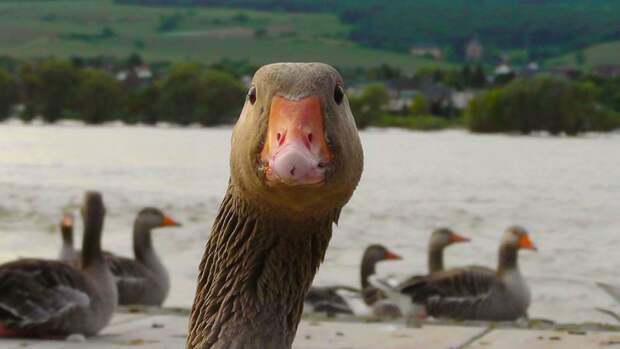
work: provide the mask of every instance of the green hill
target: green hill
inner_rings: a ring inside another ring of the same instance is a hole
[[[612,42],[604,43],[591,46],[583,50],[573,52],[548,60],[547,63],[551,65],[567,65],[580,67],[586,70],[588,70],[599,65],[620,64],[620,41],[614,41]],[[583,64],[579,64],[577,57],[582,54],[583,60]]]
[[[337,14],[341,20],[351,26],[349,38],[355,42],[371,47],[406,52],[414,45],[431,44],[443,49],[445,55],[455,62],[465,57],[465,45],[473,37],[477,37],[485,47],[485,61],[496,62],[507,51],[518,50],[525,53],[527,59],[542,60],[599,43],[620,40],[620,1],[616,0],[402,0],[348,0],[328,1],[306,0],[116,0],[123,3],[179,5],[225,6],[235,8],[246,8],[295,12],[320,12]]]
[[[139,53],[148,60],[195,60],[207,63],[217,62],[224,58],[247,59],[252,63],[261,64],[277,61],[324,61],[340,67],[375,66],[385,63],[398,67],[408,72],[414,71],[418,66],[435,63],[430,60],[412,57],[407,54],[364,47],[349,40],[350,26],[343,24],[335,14],[321,13],[305,13],[295,14],[283,12],[275,13],[247,10],[206,8],[150,7],[117,4],[108,0],[54,1],[20,1],[0,1],[0,55],[9,55],[21,58],[53,56],[57,57],[111,55],[124,57],[134,52]]]

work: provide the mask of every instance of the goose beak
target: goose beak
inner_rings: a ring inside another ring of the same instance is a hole
[[[528,249],[532,250],[537,251],[537,247],[535,245],[530,239],[528,235],[522,235],[519,240],[518,245],[518,247],[524,249]]]
[[[164,215],[163,218],[162,226],[181,226],[181,224],[176,221],[169,216],[168,215]]]
[[[271,103],[267,131],[263,148],[260,154],[260,160],[268,184],[272,186],[279,184],[283,184],[291,186],[302,185],[320,185],[325,179],[326,166],[330,164],[332,155],[326,142],[320,100],[318,96],[311,96],[296,100],[290,100],[281,96],[274,96]]]
[[[470,239],[461,235],[454,233],[453,233],[450,238],[450,242],[453,243],[467,242],[471,241]]]
[[[66,227],[72,227],[74,222],[73,218],[71,214],[65,214],[61,220],[61,226]]]
[[[401,256],[390,251],[387,251],[384,258],[387,260],[401,260],[402,258]]]

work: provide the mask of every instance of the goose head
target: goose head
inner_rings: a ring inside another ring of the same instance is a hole
[[[344,89],[343,80],[335,69],[323,63],[278,63],[262,67],[255,74],[239,119],[233,132],[231,158],[231,183],[253,202],[260,202],[258,209],[273,212],[292,220],[309,218],[340,209],[350,198],[361,176],[363,164],[361,143]]]

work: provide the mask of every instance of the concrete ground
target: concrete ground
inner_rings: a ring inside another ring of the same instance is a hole
[[[329,321],[304,319],[300,325],[293,348],[298,349],[359,349],[371,348],[408,349],[459,348],[544,349],[620,348],[620,334],[616,327],[610,326],[607,331],[576,329],[572,327],[541,330],[502,328],[486,325],[462,325],[426,324],[416,327],[411,327],[401,323],[369,323],[350,321]],[[187,320],[187,316],[175,314],[118,313],[107,328],[99,336],[92,338],[72,338],[62,341],[45,341],[14,339],[8,340],[0,340],[0,348],[5,349],[30,348],[37,349],[76,349],[80,348],[107,349],[138,348],[161,349],[184,348]]]

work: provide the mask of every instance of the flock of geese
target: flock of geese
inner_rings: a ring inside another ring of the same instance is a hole
[[[471,241],[447,228],[436,229],[431,235],[428,247],[428,274],[413,276],[393,286],[388,282],[374,277],[376,263],[387,260],[396,260],[402,258],[381,245],[371,245],[366,249],[361,262],[361,286],[359,290],[341,286],[311,288],[306,299],[307,306],[315,311],[330,313],[355,314],[364,311],[354,305],[353,298],[357,295],[376,316],[394,317],[403,316],[422,318],[428,316],[461,320],[509,321],[526,316],[530,301],[530,291],[518,267],[518,251],[522,249],[537,250],[526,230],[519,226],[512,226],[506,230],[500,243],[497,268],[493,269],[476,265],[445,269],[443,261],[444,249],[453,244]],[[404,303],[400,300],[403,296],[409,301]]]
[[[362,175],[364,154],[340,75],[332,66],[320,63],[279,63],[264,66],[257,71],[232,134],[230,160],[230,180],[210,233],[199,269],[195,298],[190,317],[186,349],[259,348],[290,349],[305,305],[331,312],[352,312],[336,287],[310,288],[315,274],[321,263],[342,210],[353,194]],[[62,338],[72,334],[94,335],[107,325],[118,304],[162,305],[168,293],[170,284],[168,273],[152,246],[150,231],[155,228],[177,226],[177,222],[154,208],[141,210],[135,221],[133,236],[134,258],[124,258],[102,250],[101,241],[105,212],[102,196],[99,192],[86,192],[82,209],[84,232],[82,251],[76,251],[73,245],[73,216],[62,218],[63,243],[59,260],[22,259],[0,265],[0,337]],[[359,297],[377,313],[484,320],[512,320],[526,315],[530,300],[529,290],[518,268],[518,250],[535,248],[524,228],[516,226],[506,230],[500,243],[497,269],[475,266],[444,269],[442,252],[448,245],[467,240],[445,228],[433,233],[429,247],[428,275],[410,277],[396,286],[375,277],[375,264],[381,261],[399,259],[398,255],[379,245],[369,246],[362,259]]]
[[[82,209],[84,232],[82,251],[76,250],[73,244],[74,216],[68,213],[63,216],[60,225],[63,240],[58,260],[22,259],[0,265],[0,337],[61,338],[71,334],[94,335],[107,325],[117,305],[138,305],[161,306],[165,300],[170,287],[169,275],[158,257],[151,243],[151,230],[155,228],[180,225],[156,208],[146,208],[140,211],[136,217],[133,232],[134,259],[123,257],[101,250],[101,240],[105,211],[102,196],[99,192],[86,192]]]

